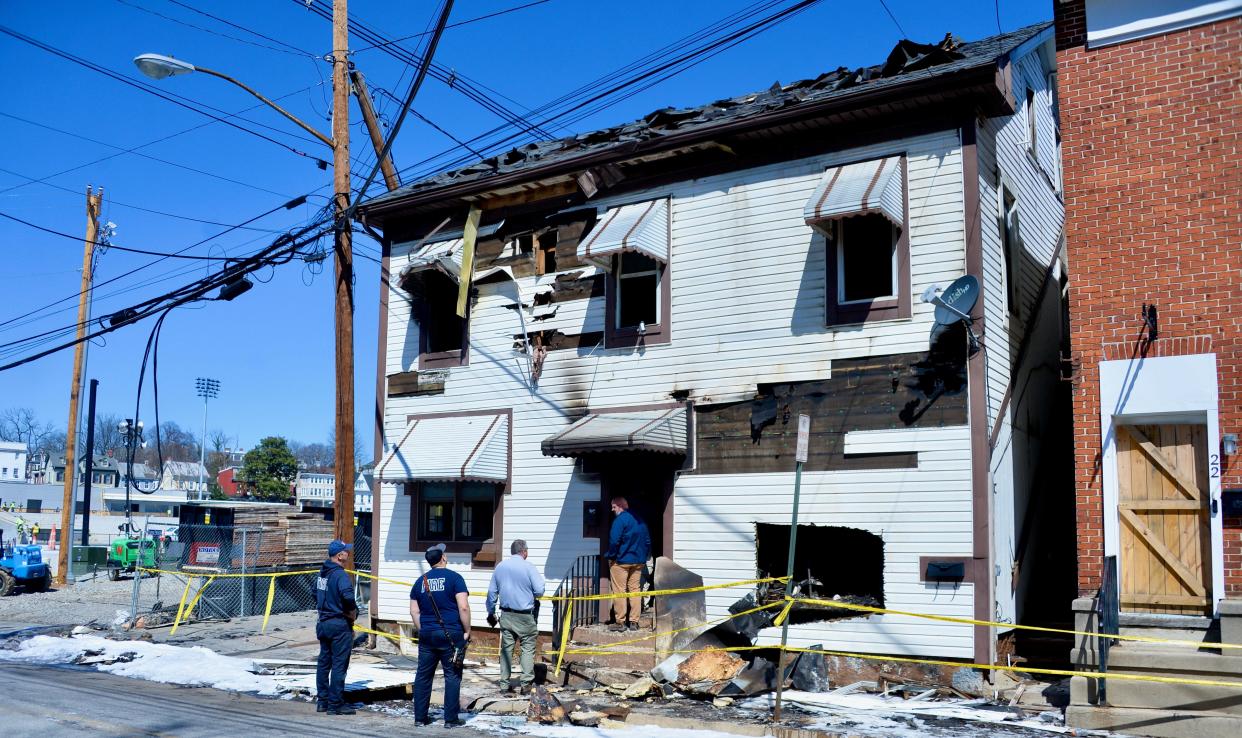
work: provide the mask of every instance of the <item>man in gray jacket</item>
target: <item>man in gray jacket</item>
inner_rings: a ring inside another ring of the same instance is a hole
[[[486,607],[488,624],[494,627],[499,622],[501,636],[500,657],[500,688],[508,693],[519,689],[517,681],[511,678],[513,648],[516,640],[521,645],[520,663],[521,669],[520,694],[528,694],[534,682],[534,660],[537,637],[538,599],[545,592],[545,580],[533,564],[527,561],[528,549],[525,541],[517,538],[511,545],[511,556],[496,567],[488,589]],[[499,621],[495,613],[497,604],[500,609]]]

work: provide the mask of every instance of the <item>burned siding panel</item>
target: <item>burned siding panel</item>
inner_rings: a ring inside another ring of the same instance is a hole
[[[792,469],[799,413],[812,416],[810,453],[805,469],[809,471],[852,469],[910,468],[917,466],[916,452],[845,455],[843,445],[845,432],[918,427],[962,426],[967,422],[963,370],[930,367],[927,354],[898,355],[834,361],[832,379],[761,386],[755,401],[696,407],[697,473],[720,474],[747,472],[782,472]]]

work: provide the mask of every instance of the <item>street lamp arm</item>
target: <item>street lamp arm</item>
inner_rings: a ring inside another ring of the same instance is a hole
[[[324,143],[330,148],[335,148],[334,141],[298,118],[273,101],[247,85],[234,78],[223,73],[199,66],[195,66],[193,70],[220,78],[232,83],[248,92]]]

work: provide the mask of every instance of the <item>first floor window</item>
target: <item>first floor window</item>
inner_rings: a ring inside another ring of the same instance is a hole
[[[493,534],[493,523],[497,508],[497,500],[500,490],[499,485],[489,483],[460,481],[456,482],[429,482],[415,483],[417,540],[431,543],[440,542],[481,542],[490,539]]]

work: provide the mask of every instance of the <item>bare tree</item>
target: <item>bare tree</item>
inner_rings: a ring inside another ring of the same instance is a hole
[[[56,430],[54,424],[41,422],[32,408],[16,407],[0,411],[0,440],[26,444],[30,452],[41,450],[44,443]]]
[[[355,475],[361,467],[364,451],[363,445],[361,439],[355,434],[353,441],[354,451],[353,455],[354,459]],[[329,434],[327,447],[331,454],[330,466],[334,469],[336,444],[335,429],[331,429]]]
[[[122,418],[114,413],[96,414],[95,425],[94,450],[96,454],[105,454],[109,451],[118,452],[124,447],[124,441],[118,426]],[[85,445],[85,438],[81,441]]]
[[[224,430],[214,429],[207,434],[207,442],[210,450],[207,454],[206,468],[208,473],[213,479],[224,466],[228,460],[224,450],[230,446],[231,438]]]

